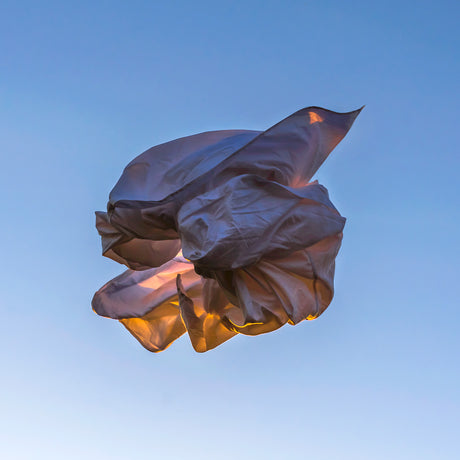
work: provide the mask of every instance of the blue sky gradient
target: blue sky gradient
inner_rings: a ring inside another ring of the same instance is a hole
[[[2,241],[0,351],[2,370],[0,382],[0,458],[11,459],[193,459],[435,460],[455,458],[459,450],[459,300],[455,289],[459,275],[458,85],[459,69],[458,1],[319,2],[299,1],[137,1],[58,2],[4,1],[0,7],[0,191],[3,198],[0,237]],[[347,112],[367,104],[349,133],[318,172],[317,179],[328,188],[333,202],[347,219],[342,248],[337,260],[336,295],[330,307],[319,319],[257,337],[238,336],[208,354],[196,354],[185,335],[162,354],[152,354],[143,349],[118,322],[98,317],[90,309],[92,294],[124,268],[101,255],[100,241],[94,226],[94,210],[105,210],[108,194],[128,162],[149,147],[182,136],[215,129],[265,129],[300,108],[311,105]]]

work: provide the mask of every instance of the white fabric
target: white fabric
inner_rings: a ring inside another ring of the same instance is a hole
[[[110,195],[107,213],[96,212],[96,225],[102,239],[103,255],[127,266],[129,270],[106,284],[95,294],[92,305],[97,314],[120,320],[142,345],[154,352],[163,350],[186,331],[196,351],[203,352],[215,347],[238,333],[254,335],[274,330],[286,323],[295,324],[305,319],[316,319],[331,302],[333,294],[334,261],[340,246],[345,221],[332,204],[324,187],[310,180],[319,167],[348,131],[360,110],[342,114],[311,106],[299,111],[265,131],[221,131],[204,133],[166,143],[148,150],[128,164]]]

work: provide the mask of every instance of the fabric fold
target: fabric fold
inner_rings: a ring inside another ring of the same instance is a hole
[[[203,283],[199,286],[195,286],[186,290],[183,285],[181,275],[177,275],[177,285],[181,315],[193,347],[198,352],[204,352],[214,348],[236,335],[237,332],[228,328],[222,320],[222,318],[226,311],[234,309],[228,300],[216,281],[212,279],[203,279]]]
[[[122,201],[148,201],[159,202],[176,193],[195,179],[208,172],[231,154],[246,145],[258,135],[260,131],[236,130],[225,130],[206,132],[181,138],[153,147],[137,157],[126,166],[121,177],[110,194],[109,201],[112,204]]]
[[[201,284],[201,277],[197,275],[193,269],[193,265],[179,255],[158,268],[141,271],[128,270],[104,285],[94,296],[92,302],[93,310],[100,315],[119,320],[127,329],[144,347],[153,352],[162,351],[175,340],[187,331],[180,316],[179,301],[176,284],[176,275],[181,274],[185,286],[189,288]]]
[[[184,256],[198,267],[216,270],[230,270],[255,264],[263,257],[283,257],[302,248],[310,246],[327,237],[342,232],[345,222],[329,200],[326,189],[315,183],[296,189],[283,186],[275,182],[271,182],[254,175],[243,175],[232,179],[223,185],[184,204],[178,213],[178,227]]]
[[[341,244],[343,234],[339,233],[322,240],[308,248],[294,252],[285,258],[265,259],[254,265],[229,272],[215,272],[215,277],[228,296],[239,308],[225,313],[223,320],[229,328],[243,334],[252,335],[273,331],[288,322],[293,325],[305,320],[313,320],[322,314],[332,300],[334,289],[333,281],[335,266],[335,259]]]
[[[101,238],[103,255],[117,262],[125,265],[132,270],[146,270],[153,267],[157,267],[172,259],[180,250],[181,244],[176,233],[176,239],[158,241],[133,237],[126,233],[119,231],[109,220],[108,214],[103,212],[96,212],[96,226]]]

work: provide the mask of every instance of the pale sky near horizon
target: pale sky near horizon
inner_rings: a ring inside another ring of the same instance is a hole
[[[187,459],[436,460],[456,458],[460,449],[459,302],[455,288],[459,279],[458,80],[458,1],[231,1],[134,1],[3,1],[0,5],[0,187],[3,208],[0,229],[2,245],[1,287],[0,457],[7,460],[50,460]],[[147,148],[178,137],[216,129],[265,129],[302,107],[314,105],[341,112],[366,106],[352,128],[315,177],[328,188],[332,201],[347,220],[342,248],[337,260],[335,298],[321,318],[256,337],[237,336],[211,352],[197,355],[185,335],[160,355],[147,352],[118,322],[94,315],[89,304],[96,289],[123,271],[123,266],[101,256],[100,240],[94,225],[94,210],[105,210],[108,194],[127,163]]]

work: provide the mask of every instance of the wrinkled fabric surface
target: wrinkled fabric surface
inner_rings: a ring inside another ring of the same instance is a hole
[[[201,353],[214,348],[237,334],[256,335],[272,331],[287,323],[294,325],[305,319],[312,320],[322,314],[332,300],[335,257],[340,247],[345,220],[331,203],[326,188],[311,179],[328,155],[347,133],[360,111],[338,113],[310,106],[295,113],[265,131],[232,130],[208,132],[179,139],[151,148],[130,162],[110,194],[107,212],[96,212],[96,226],[101,237],[103,255],[127,266],[128,270],[107,283],[93,296],[92,307],[97,314],[119,320],[144,347],[153,352],[161,351],[186,332],[195,350]]]

